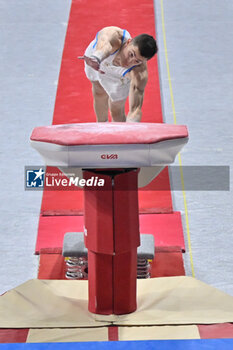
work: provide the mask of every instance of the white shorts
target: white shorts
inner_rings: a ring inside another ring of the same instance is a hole
[[[130,80],[126,78],[117,77],[106,73],[107,74],[102,74],[95,70],[85,63],[85,71],[87,78],[91,81],[98,81],[104,89],[112,101],[119,101],[124,100],[128,97],[129,93],[130,85]],[[93,40],[89,45],[85,51],[85,55],[89,57],[93,54],[93,47],[95,40]]]

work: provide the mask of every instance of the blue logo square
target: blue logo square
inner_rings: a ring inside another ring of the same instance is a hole
[[[43,168],[39,168],[41,169],[26,169],[26,188],[43,188],[44,186],[44,178],[45,172]]]

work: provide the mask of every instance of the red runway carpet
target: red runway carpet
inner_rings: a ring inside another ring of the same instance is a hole
[[[57,124],[83,122],[95,122],[95,117],[92,104],[91,85],[84,73],[83,66],[83,62],[77,59],[77,56],[82,55],[89,42],[94,38],[98,30],[105,26],[114,25],[127,29],[133,36],[143,33],[147,33],[155,36],[154,9],[152,1],[148,0],[137,4],[131,0],[126,1],[121,5],[116,1],[96,3],[95,1],[85,1],[73,0],[72,4],[62,60],[53,119],[53,124]],[[53,216],[53,220],[61,222],[64,219],[63,225],[64,233],[69,230],[65,216],[76,215],[82,215],[83,209],[83,196],[82,191],[44,191],[43,196],[41,210],[41,220],[38,232],[37,253],[42,240],[44,242],[43,247],[46,247],[46,236],[48,239],[48,248],[52,242],[55,248],[58,246],[57,241],[57,232],[55,229],[51,234],[51,229],[49,223],[47,228],[48,232],[46,235],[46,225],[43,216]],[[173,209],[171,195],[170,191],[155,191],[162,185],[169,189],[169,178],[167,168],[149,186],[139,192],[139,201],[140,213],[171,213]],[[163,122],[158,71],[157,57],[155,57],[148,63],[149,79],[146,89],[143,107],[143,122]],[[183,228],[180,226],[177,233],[178,235]],[[176,230],[173,230],[173,235],[176,236]],[[115,20],[117,12],[117,24]],[[89,11],[90,7],[93,11]],[[169,219],[167,224],[169,227]]]

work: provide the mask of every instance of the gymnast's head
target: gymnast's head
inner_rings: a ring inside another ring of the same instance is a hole
[[[131,39],[128,39],[124,46],[123,50],[123,61],[125,66],[129,66],[138,65],[151,59],[158,51],[158,49],[156,41],[153,37],[153,36],[146,34],[141,34]]]

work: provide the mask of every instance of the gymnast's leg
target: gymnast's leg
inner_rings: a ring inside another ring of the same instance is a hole
[[[107,122],[108,120],[108,99],[109,99],[108,95],[104,89],[100,84],[98,81],[92,81],[92,89],[94,104],[94,109],[96,114],[97,120],[97,122]]]
[[[112,101],[109,97],[109,106],[113,122],[124,122],[126,121],[125,110],[125,105],[126,99],[118,101]]]

